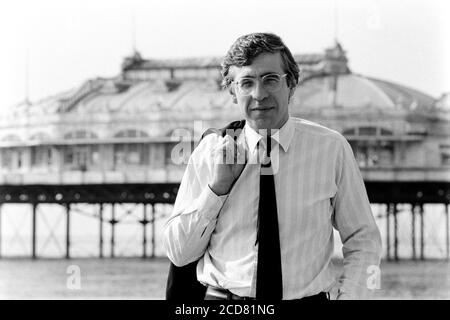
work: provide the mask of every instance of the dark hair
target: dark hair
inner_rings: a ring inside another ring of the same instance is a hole
[[[291,52],[279,36],[271,33],[252,33],[239,37],[233,44],[228,51],[221,65],[222,85],[225,89],[230,85],[233,79],[228,76],[230,67],[235,66],[240,67],[250,65],[256,57],[262,53],[273,53],[280,52],[281,56],[287,76],[287,83],[290,88],[294,88],[298,84],[299,74],[299,68]]]

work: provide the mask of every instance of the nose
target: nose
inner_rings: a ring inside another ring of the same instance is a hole
[[[260,101],[269,96],[268,92],[266,90],[262,84],[261,81],[256,81],[256,85],[252,93],[252,98],[255,100]]]

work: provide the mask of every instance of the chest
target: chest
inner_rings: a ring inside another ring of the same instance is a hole
[[[313,224],[319,224],[329,221],[332,213],[331,200],[334,196],[337,189],[335,181],[335,171],[331,161],[321,161],[322,154],[316,153],[306,153],[301,156],[294,153],[287,153],[281,154],[274,165],[274,179],[280,230],[295,230]],[[220,213],[215,232],[234,235],[251,231],[256,229],[259,199],[260,168],[258,164],[247,164],[239,179],[235,184],[226,201]]]

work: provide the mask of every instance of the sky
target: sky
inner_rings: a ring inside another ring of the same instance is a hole
[[[124,57],[129,56],[135,47],[144,58],[170,58],[223,56],[237,37],[250,32],[273,32],[281,36],[293,53],[322,53],[324,49],[333,45],[336,37],[347,52],[350,67],[353,72],[402,84],[419,90],[436,97],[450,90],[450,2],[446,0],[233,0],[222,1],[210,0],[148,0],[144,1],[116,0],[39,0],[14,0],[0,4],[0,112],[24,101],[27,96],[31,102],[77,87],[90,78],[117,76],[120,72],[120,65]]]

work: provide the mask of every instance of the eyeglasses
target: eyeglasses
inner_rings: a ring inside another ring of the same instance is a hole
[[[282,75],[275,73],[267,74],[261,77],[261,81],[263,88],[267,91],[272,93],[276,92],[281,89],[282,79],[288,75],[283,73]],[[256,78],[248,78],[244,77],[238,81],[233,80],[240,94],[245,95],[250,95],[256,87],[258,79]]]

